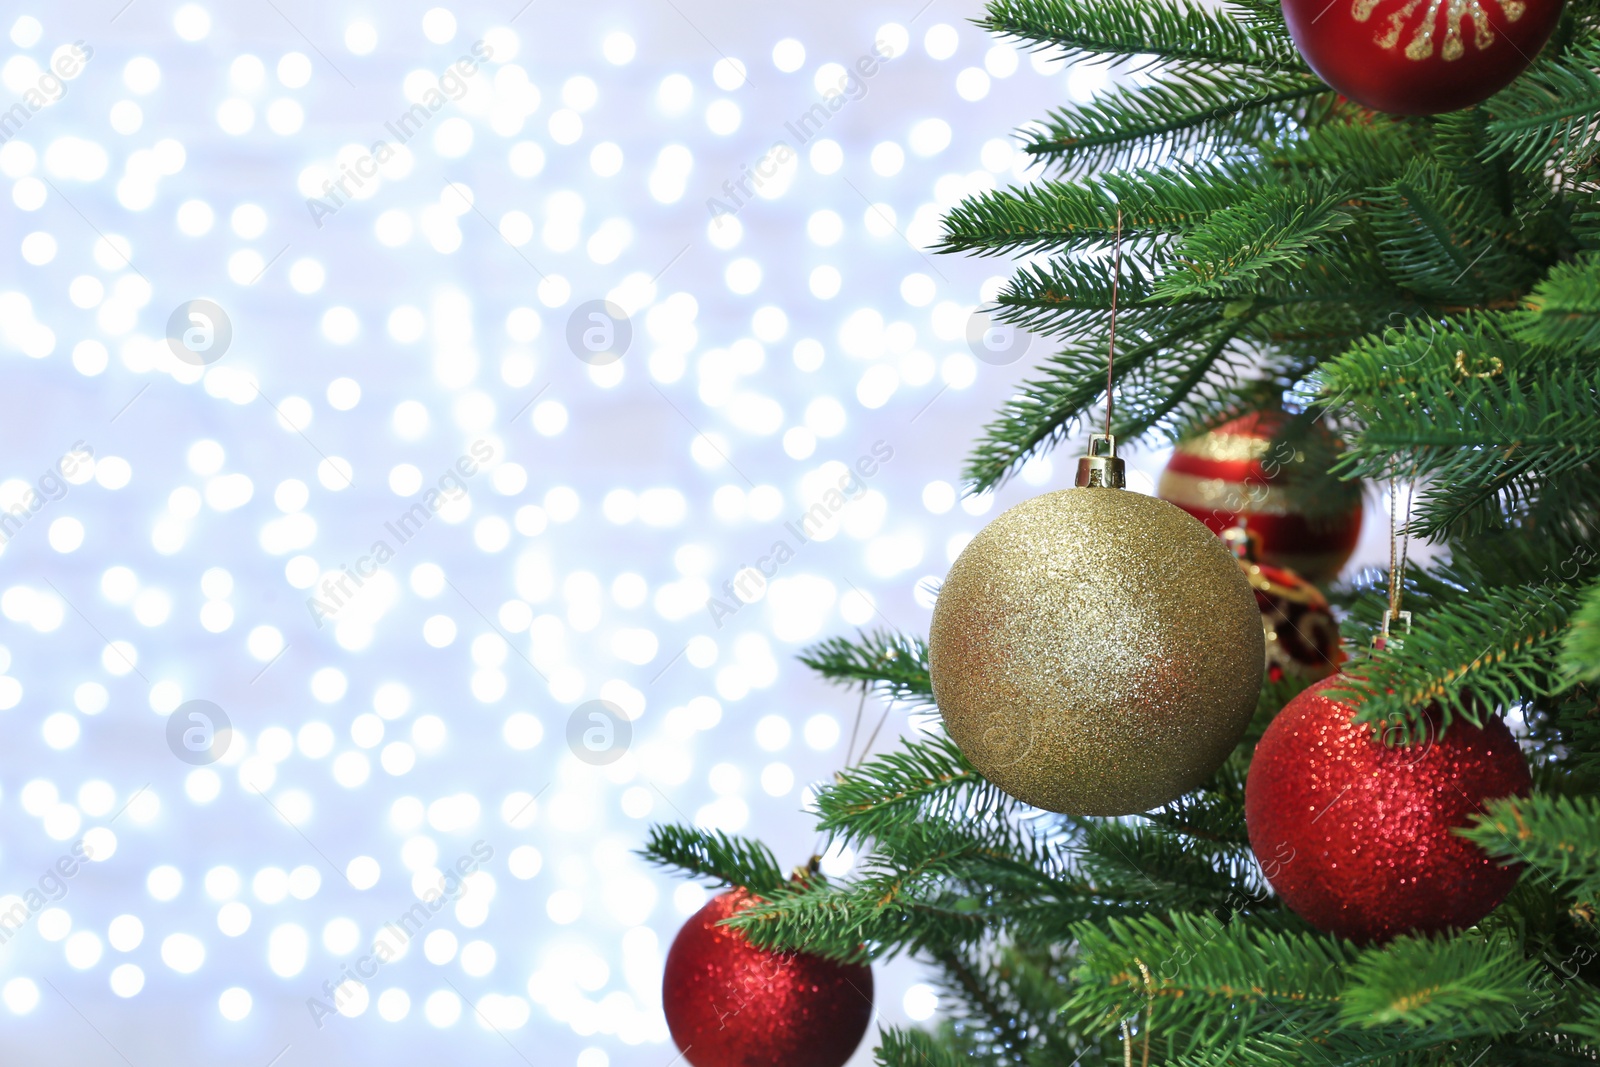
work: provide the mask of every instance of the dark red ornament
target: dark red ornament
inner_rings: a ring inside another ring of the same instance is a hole
[[[768,951],[751,945],[742,933],[718,924],[755,900],[743,888],[717,895],[689,919],[673,942],[664,967],[663,1002],[670,1033],[691,1067],[842,1067],[851,1057],[866,1031],[873,1011],[873,979],[869,966],[839,963],[806,953]]]
[[[1516,883],[1520,870],[1498,866],[1481,849],[1453,833],[1491,798],[1527,794],[1532,784],[1526,762],[1504,722],[1490,716],[1482,729],[1458,720],[1441,733],[1430,709],[1428,737],[1407,745],[1386,745],[1373,724],[1351,722],[1352,708],[1327,692],[1348,680],[1337,675],[1317,683],[1293,699],[1274,719],[1256,748],[1246,785],[1246,819],[1251,846],[1270,883],[1290,908],[1316,928],[1361,943],[1384,942],[1406,932],[1427,933],[1470,927],[1495,908]]]
[[[1360,537],[1363,513],[1359,483],[1332,480],[1325,471],[1340,446],[1336,436],[1320,424],[1311,430],[1303,449],[1275,439],[1291,416],[1277,409],[1246,414],[1177,445],[1159,481],[1157,495],[1190,513],[1220,535],[1242,519],[1256,547],[1258,561],[1264,565],[1289,569],[1313,583],[1333,578],[1354,552]]]
[[[1265,639],[1265,678],[1274,682],[1292,678],[1308,682],[1319,680],[1335,673],[1347,658],[1341,646],[1341,635],[1327,599],[1318,588],[1291,571],[1257,563],[1257,543],[1242,524],[1223,532],[1222,537],[1238,558],[1240,566],[1252,588],[1261,613]]]
[[[1340,632],[1326,597],[1313,585],[1291,571],[1246,561],[1240,561],[1254,591],[1262,616],[1266,640],[1266,677],[1272,681],[1293,678],[1315,681],[1333,675],[1346,657],[1340,646]]]
[[[1509,84],[1530,65],[1552,33],[1562,10],[1562,0],[1282,0],[1282,8],[1295,44],[1311,69],[1334,89],[1368,108],[1395,114],[1426,115],[1456,110],[1481,102]]]

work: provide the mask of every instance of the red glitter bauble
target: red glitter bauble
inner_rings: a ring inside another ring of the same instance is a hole
[[[670,1033],[691,1067],[840,1067],[849,1060],[867,1029],[873,1011],[873,978],[868,966],[838,963],[806,953],[768,951],[751,945],[743,934],[720,923],[754,900],[744,889],[735,889],[714,898],[688,920],[676,937],[665,961],[662,998]]]
[[[1282,9],[1296,45],[1309,66],[1335,90],[1369,108],[1395,114],[1432,114],[1460,109],[1482,101],[1508,85],[1530,65],[1552,33],[1562,9],[1562,0],[1282,0]]]
[[[1256,548],[1258,563],[1290,569],[1313,583],[1332,579],[1354,552],[1360,536],[1363,512],[1359,484],[1328,479],[1325,468],[1340,447],[1336,436],[1319,424],[1311,430],[1303,451],[1275,439],[1291,416],[1280,410],[1249,413],[1177,445],[1159,481],[1158,496],[1184,509],[1220,535],[1242,519]]]
[[[1383,942],[1406,932],[1426,933],[1470,927],[1494,909],[1517,881],[1519,870],[1497,866],[1481,849],[1453,832],[1493,798],[1527,794],[1532,781],[1524,758],[1503,721],[1490,717],[1482,729],[1458,720],[1441,733],[1430,709],[1428,736],[1408,745],[1386,745],[1373,724],[1351,722],[1352,709],[1326,692],[1344,680],[1337,676],[1319,682],[1296,697],[1276,716],[1256,748],[1246,785],[1246,817],[1251,847],[1273,888],[1293,911],[1320,930],[1361,943]]]

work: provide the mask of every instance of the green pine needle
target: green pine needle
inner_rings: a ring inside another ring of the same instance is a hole
[[[1524,958],[1518,945],[1506,940],[1488,942],[1465,936],[1437,938],[1402,937],[1380,948],[1366,950],[1347,970],[1348,980],[1341,994],[1340,1021],[1345,1026],[1366,1029],[1395,1025],[1415,1030],[1426,1030],[1435,1039],[1481,1035],[1499,1036],[1517,1031],[1525,1015],[1535,1010],[1540,998],[1532,984],[1539,964]]]
[[[1533,290],[1528,300],[1529,312],[1518,324],[1517,336],[1530,344],[1557,350],[1600,351],[1600,255],[1587,253],[1572,261],[1556,265]]]
[[[1490,100],[1486,106],[1492,117],[1489,126],[1493,149],[1520,170],[1535,169],[1546,162],[1561,167],[1577,167],[1593,157],[1595,147],[1591,136],[1600,112],[1600,45],[1591,39],[1559,56],[1542,57],[1528,72]]]
[[[718,831],[705,831],[667,824],[653,826],[641,855],[655,865],[679,870],[692,876],[708,878],[722,884],[745,887],[758,894],[776,893],[786,885],[786,879],[771,851],[762,843],[734,837]]]
[[[1592,795],[1577,797],[1539,795],[1523,798],[1505,798],[1489,801],[1486,814],[1475,817],[1476,826],[1460,832],[1501,862],[1525,864],[1532,869],[1523,877],[1545,879],[1569,900],[1586,908],[1591,922],[1600,904],[1600,819],[1600,799]]]
[[[1600,582],[1589,588],[1578,611],[1573,618],[1562,652],[1562,668],[1569,677],[1582,682],[1600,681]]]
[[[1249,144],[1280,135],[1294,123],[1309,121],[1328,99],[1329,88],[1311,75],[1289,72],[1262,73],[1244,81],[1225,73],[1193,72],[1159,81],[1142,89],[1115,92],[1078,107],[1053,111],[1035,128],[1028,130],[1022,149],[1062,171],[1085,172],[1110,167],[1137,167],[1200,149]]]
[[[1048,48],[1069,60],[1107,56],[1139,67],[1158,61],[1203,65],[1235,65],[1263,71],[1306,71],[1305,63],[1279,33],[1232,19],[1223,13],[1166,0],[1094,0],[1085,3],[1068,0],[994,0],[976,24],[996,34],[1013,36],[1034,46]]]
[[[926,641],[919,637],[909,637],[886,631],[860,635],[855,642],[842,638],[831,638],[805,649],[798,658],[804,664],[831,681],[842,684],[864,684],[874,687],[892,699],[924,704],[933,702],[933,695],[928,670]]]

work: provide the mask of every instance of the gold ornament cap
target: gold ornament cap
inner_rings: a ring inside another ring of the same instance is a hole
[[[1087,453],[1079,459],[1074,485],[1080,488],[1089,487],[1126,488],[1125,462],[1116,456],[1115,436],[1108,434],[1090,434]],[[1097,443],[1104,443],[1105,452],[1097,451]]]

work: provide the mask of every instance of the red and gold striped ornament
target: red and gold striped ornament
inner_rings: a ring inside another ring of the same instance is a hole
[[[1292,570],[1309,582],[1324,582],[1334,577],[1356,550],[1363,514],[1359,484],[1335,481],[1322,470],[1311,469],[1307,454],[1283,440],[1274,440],[1292,416],[1281,410],[1248,413],[1178,445],[1159,480],[1158,495],[1193,515],[1219,535],[1242,519],[1257,547],[1259,564]],[[1339,443],[1331,432],[1320,426],[1312,428],[1310,440],[1324,458],[1335,454]]]

